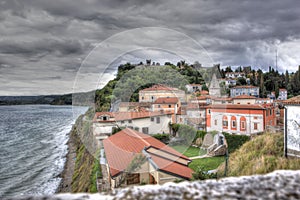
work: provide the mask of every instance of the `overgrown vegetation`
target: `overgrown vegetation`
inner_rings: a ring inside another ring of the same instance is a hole
[[[74,173],[72,179],[72,192],[97,192],[96,181],[96,174],[101,177],[101,171],[99,161],[92,154],[93,148],[94,150],[94,145],[90,138],[88,137],[90,132],[90,126],[88,121],[83,121],[83,115],[76,120],[75,127],[71,133],[70,137],[74,138],[76,148],[76,157]],[[85,115],[86,118],[89,118],[89,110]],[[88,150],[85,146],[90,145]]]
[[[244,143],[250,140],[250,137],[245,135],[235,135],[224,132],[223,133],[226,139],[228,146],[228,151],[229,153],[233,153],[236,149],[240,148]]]
[[[194,170],[194,173],[192,175],[192,180],[198,180],[213,179],[217,179],[218,177],[217,178],[217,173],[209,173],[201,168],[202,167],[198,167],[198,169]]]
[[[252,140],[247,142],[240,148],[230,155],[229,160],[229,169],[227,174],[230,176],[253,175],[254,174],[263,174],[271,172],[275,170],[284,169],[291,169],[293,170],[300,169],[300,159],[296,159],[290,158],[288,159],[283,156],[284,141],[283,134],[279,133],[280,134],[265,134],[257,137]],[[223,171],[225,167],[223,164],[220,168],[220,171]]]
[[[166,144],[168,144],[170,139],[170,135],[168,134],[158,134],[160,133],[152,135],[151,136],[157,139]]]
[[[94,160],[93,167],[90,180],[90,189],[89,189],[91,193],[95,193],[98,192],[97,187],[97,182],[96,184],[97,178],[101,178],[102,176],[100,163],[98,159],[95,159]],[[97,158],[99,157],[99,152],[101,151],[98,151],[97,154]]]

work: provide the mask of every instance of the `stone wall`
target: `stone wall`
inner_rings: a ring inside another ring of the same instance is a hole
[[[218,180],[210,180],[195,182],[168,183],[161,186],[159,185],[153,185],[139,186],[117,190],[112,194],[61,194],[50,196],[22,196],[14,198],[9,198],[7,199],[34,200],[59,200],[68,199],[72,200],[87,199],[93,200],[94,199],[144,199],[142,200],[151,199],[300,199],[300,170],[296,171],[281,171],[276,171],[267,175],[263,175],[238,177],[231,177]]]

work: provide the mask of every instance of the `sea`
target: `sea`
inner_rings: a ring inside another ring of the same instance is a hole
[[[72,126],[79,115],[84,113],[89,108],[85,107],[65,106],[39,105],[18,105],[16,106],[0,106],[0,198],[14,196],[27,195],[54,194],[59,185],[61,180],[59,176],[63,169],[66,159],[67,149],[68,151],[67,143]]]

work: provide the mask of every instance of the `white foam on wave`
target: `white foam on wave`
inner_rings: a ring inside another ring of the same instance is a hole
[[[81,110],[76,112],[76,117],[74,114],[72,119],[68,121],[68,125],[63,126],[59,127],[59,131],[55,134],[55,140],[57,148],[56,147],[57,154],[53,166],[51,166],[52,177],[38,188],[38,194],[54,194],[59,186],[62,179],[58,177],[62,172],[64,168],[66,161],[66,156],[68,152],[68,147],[67,143],[69,139],[69,134],[72,129],[72,127],[75,123],[78,116],[83,113],[86,112],[87,108],[78,108]],[[73,114],[75,113],[73,107]]]
[[[69,122],[68,125],[61,127],[57,133],[55,133],[55,136],[53,142],[55,142],[56,147],[53,153],[56,154],[53,159],[54,159],[53,164],[49,169],[49,175],[50,175],[49,179],[39,186],[36,190],[35,194],[54,194],[59,186],[62,179],[58,177],[61,173],[63,171],[66,160],[66,155],[68,151],[68,147],[67,143],[69,139],[69,132],[71,131],[73,122]]]

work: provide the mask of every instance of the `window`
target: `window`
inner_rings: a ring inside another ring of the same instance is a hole
[[[209,108],[208,112],[210,115],[211,112]]]
[[[142,100],[144,100],[144,97],[142,97]]]
[[[160,117],[157,117],[156,119],[156,123],[159,124],[160,122]]]
[[[128,123],[132,123],[132,120],[128,120]]]
[[[254,130],[258,130],[258,123],[254,123]]]
[[[154,121],[154,117],[152,117],[150,119],[152,123]]]
[[[133,129],[133,126],[128,126],[127,128]]]
[[[272,115],[272,109],[270,109],[270,115]]]
[[[257,115],[255,118],[254,116],[254,119],[258,119]]]
[[[246,119],[243,115],[240,119],[240,129],[241,131],[245,131],[246,129]]]
[[[228,120],[227,116],[223,116],[222,120],[223,128],[227,129],[228,127]]]
[[[124,121],[121,121],[121,124],[124,124]]]
[[[169,108],[171,108],[171,105],[168,105]]]
[[[108,120],[107,119],[107,116],[103,116],[102,119],[104,121]]]
[[[237,117],[233,116],[231,118],[231,129],[236,130],[236,118]]]
[[[160,105],[158,105],[158,108],[160,108]]]
[[[241,130],[244,130],[245,128],[245,121],[241,121]]]
[[[139,131],[139,127],[135,127],[134,130]]]
[[[232,127],[235,128],[236,128],[236,121],[232,121]]]
[[[144,127],[143,126],[142,131],[144,134],[148,134],[149,132],[149,128],[148,127]]]
[[[215,126],[217,126],[217,120],[214,121]]]

